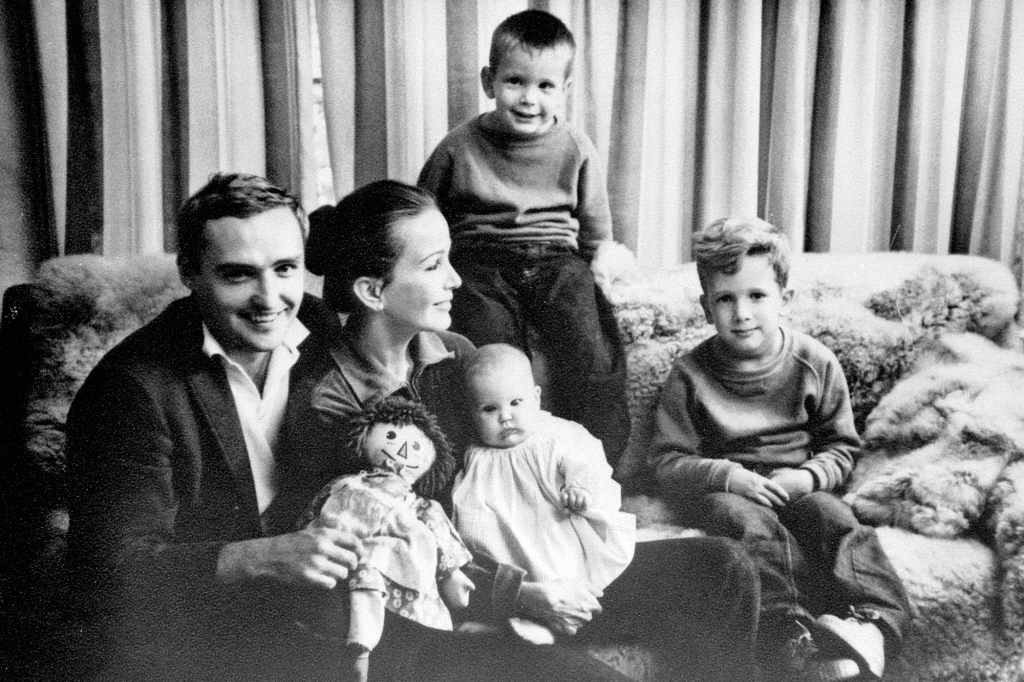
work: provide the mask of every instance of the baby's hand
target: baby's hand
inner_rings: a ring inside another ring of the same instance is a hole
[[[745,497],[763,506],[772,507],[781,507],[788,503],[790,495],[784,487],[777,482],[747,469],[740,468],[732,473],[728,485],[728,491]]]
[[[783,488],[788,494],[790,499],[794,500],[814,491],[814,474],[807,469],[801,468],[781,468],[773,470],[768,477]]]
[[[468,607],[469,601],[470,593],[475,590],[475,585],[461,569],[455,569],[450,575],[443,579],[439,586],[442,598],[446,605],[451,609],[459,609]]]
[[[565,486],[560,493],[560,500],[563,506],[567,507],[571,512],[580,513],[584,513],[592,503],[592,496],[586,489],[576,486]]]

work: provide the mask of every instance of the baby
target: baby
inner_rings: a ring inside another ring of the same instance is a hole
[[[471,551],[484,553],[503,563],[512,564],[526,570],[528,581],[562,580],[576,584],[583,580],[602,590],[626,568],[634,555],[635,517],[620,511],[620,487],[614,482],[600,442],[579,425],[556,417],[540,409],[540,387],[535,385],[527,355],[509,344],[484,345],[467,359],[464,376],[472,419],[479,442],[466,449],[464,469],[457,477],[453,493],[454,519],[457,529]]]

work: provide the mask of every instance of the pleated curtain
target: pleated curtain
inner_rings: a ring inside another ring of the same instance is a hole
[[[216,169],[264,173],[297,191],[309,209],[380,177],[414,181],[427,155],[449,129],[489,108],[478,81],[494,26],[511,13],[533,6],[553,12],[572,28],[579,46],[566,116],[589,134],[605,160],[616,238],[633,249],[646,268],[688,262],[693,229],[724,215],[759,215],[782,227],[798,250],[852,252],[887,250],[979,254],[1011,264],[1020,274],[1024,200],[1024,3],[1008,0],[470,0],[34,0],[44,96],[57,249],[115,254],[174,249],[171,220],[178,204]]]

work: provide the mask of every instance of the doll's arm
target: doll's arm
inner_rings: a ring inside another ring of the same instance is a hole
[[[471,592],[475,590],[475,585],[460,568],[456,568],[439,581],[439,593],[450,610],[460,610],[468,607]]]

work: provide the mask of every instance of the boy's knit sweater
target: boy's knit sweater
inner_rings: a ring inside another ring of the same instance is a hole
[[[831,490],[845,482],[853,469],[860,445],[853,418],[846,380],[836,356],[825,346],[805,334],[783,328],[783,350],[764,367],[751,371],[738,371],[734,360],[723,354],[718,337],[712,337],[676,362],[663,390],[655,418],[655,431],[649,458],[663,490],[691,497],[728,490],[730,476],[741,466],[764,474],[777,467],[801,467],[814,475],[816,489]]]
[[[611,218],[603,171],[593,144],[581,131],[560,119],[544,134],[526,139],[513,137],[489,124],[488,114],[482,114],[452,130],[431,154],[419,176],[418,184],[434,194],[449,225],[456,245],[475,240],[560,243],[589,255],[601,241],[612,239]]]

